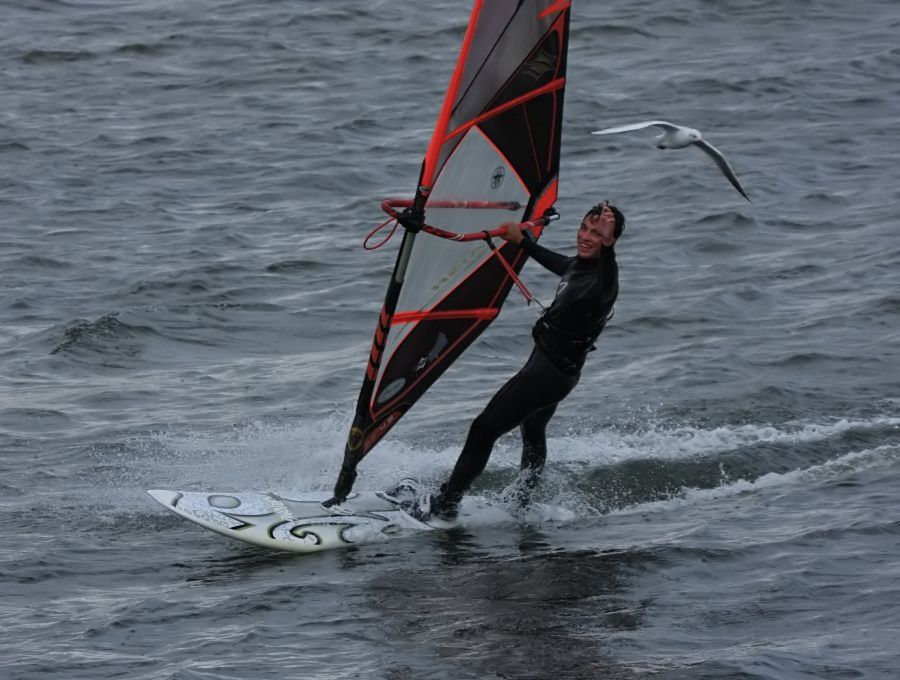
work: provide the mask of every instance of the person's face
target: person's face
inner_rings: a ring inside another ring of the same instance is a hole
[[[577,233],[577,245],[579,257],[586,259],[599,259],[602,246],[612,246],[615,242],[614,232],[615,228],[615,217],[608,208],[604,208],[601,215],[588,215],[583,220]]]

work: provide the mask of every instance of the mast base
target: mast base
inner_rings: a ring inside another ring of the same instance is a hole
[[[323,502],[322,507],[329,508],[344,502],[351,492],[354,483],[358,475],[356,471],[355,467],[342,466],[334,489],[332,498]]]

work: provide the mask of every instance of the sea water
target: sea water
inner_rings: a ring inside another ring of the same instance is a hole
[[[795,2],[732,0],[574,2],[557,222],[545,233],[545,245],[570,254],[579,219],[588,206],[607,198],[627,214],[627,230],[617,246],[622,288],[615,313],[575,390],[549,427],[549,467],[533,509],[523,516],[503,511],[519,458],[517,435],[504,437],[465,505],[460,529],[307,557],[267,552],[224,539],[169,514],[145,494],[147,488],[230,490],[329,489],[335,478],[398,239],[371,253],[361,248],[385,198],[409,198],[466,25],[470,3],[351,0],[320,2],[78,2],[13,0],[0,7],[0,221],[0,492],[0,675],[14,680],[312,678],[626,678],[771,680],[897,677],[900,600],[899,238],[900,25],[894,0]],[[501,316],[360,466],[359,489],[379,490],[407,475],[437,482],[452,466],[471,419],[526,358],[536,312],[513,292]],[[591,130],[653,118],[697,127],[727,155],[753,203],[744,202],[702,152],[655,150],[650,130],[605,138]],[[552,299],[556,279],[532,262],[522,277],[544,303]]]

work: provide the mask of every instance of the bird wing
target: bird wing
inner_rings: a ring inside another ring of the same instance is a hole
[[[648,127],[655,126],[668,131],[678,130],[680,127],[665,121],[645,121],[637,123],[621,125],[603,129],[592,132],[592,134],[610,134],[638,130]]]
[[[693,143],[710,157],[733,186],[746,200],[752,202],[749,197],[741,186],[733,170],[721,152],[712,145],[704,140],[701,140]]]

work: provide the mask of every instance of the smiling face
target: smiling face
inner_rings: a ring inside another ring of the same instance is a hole
[[[583,219],[577,234],[577,240],[578,256],[584,259],[596,259],[600,257],[601,248],[613,245],[616,240],[614,235],[615,227],[615,216],[605,205],[601,215],[589,214]]]

